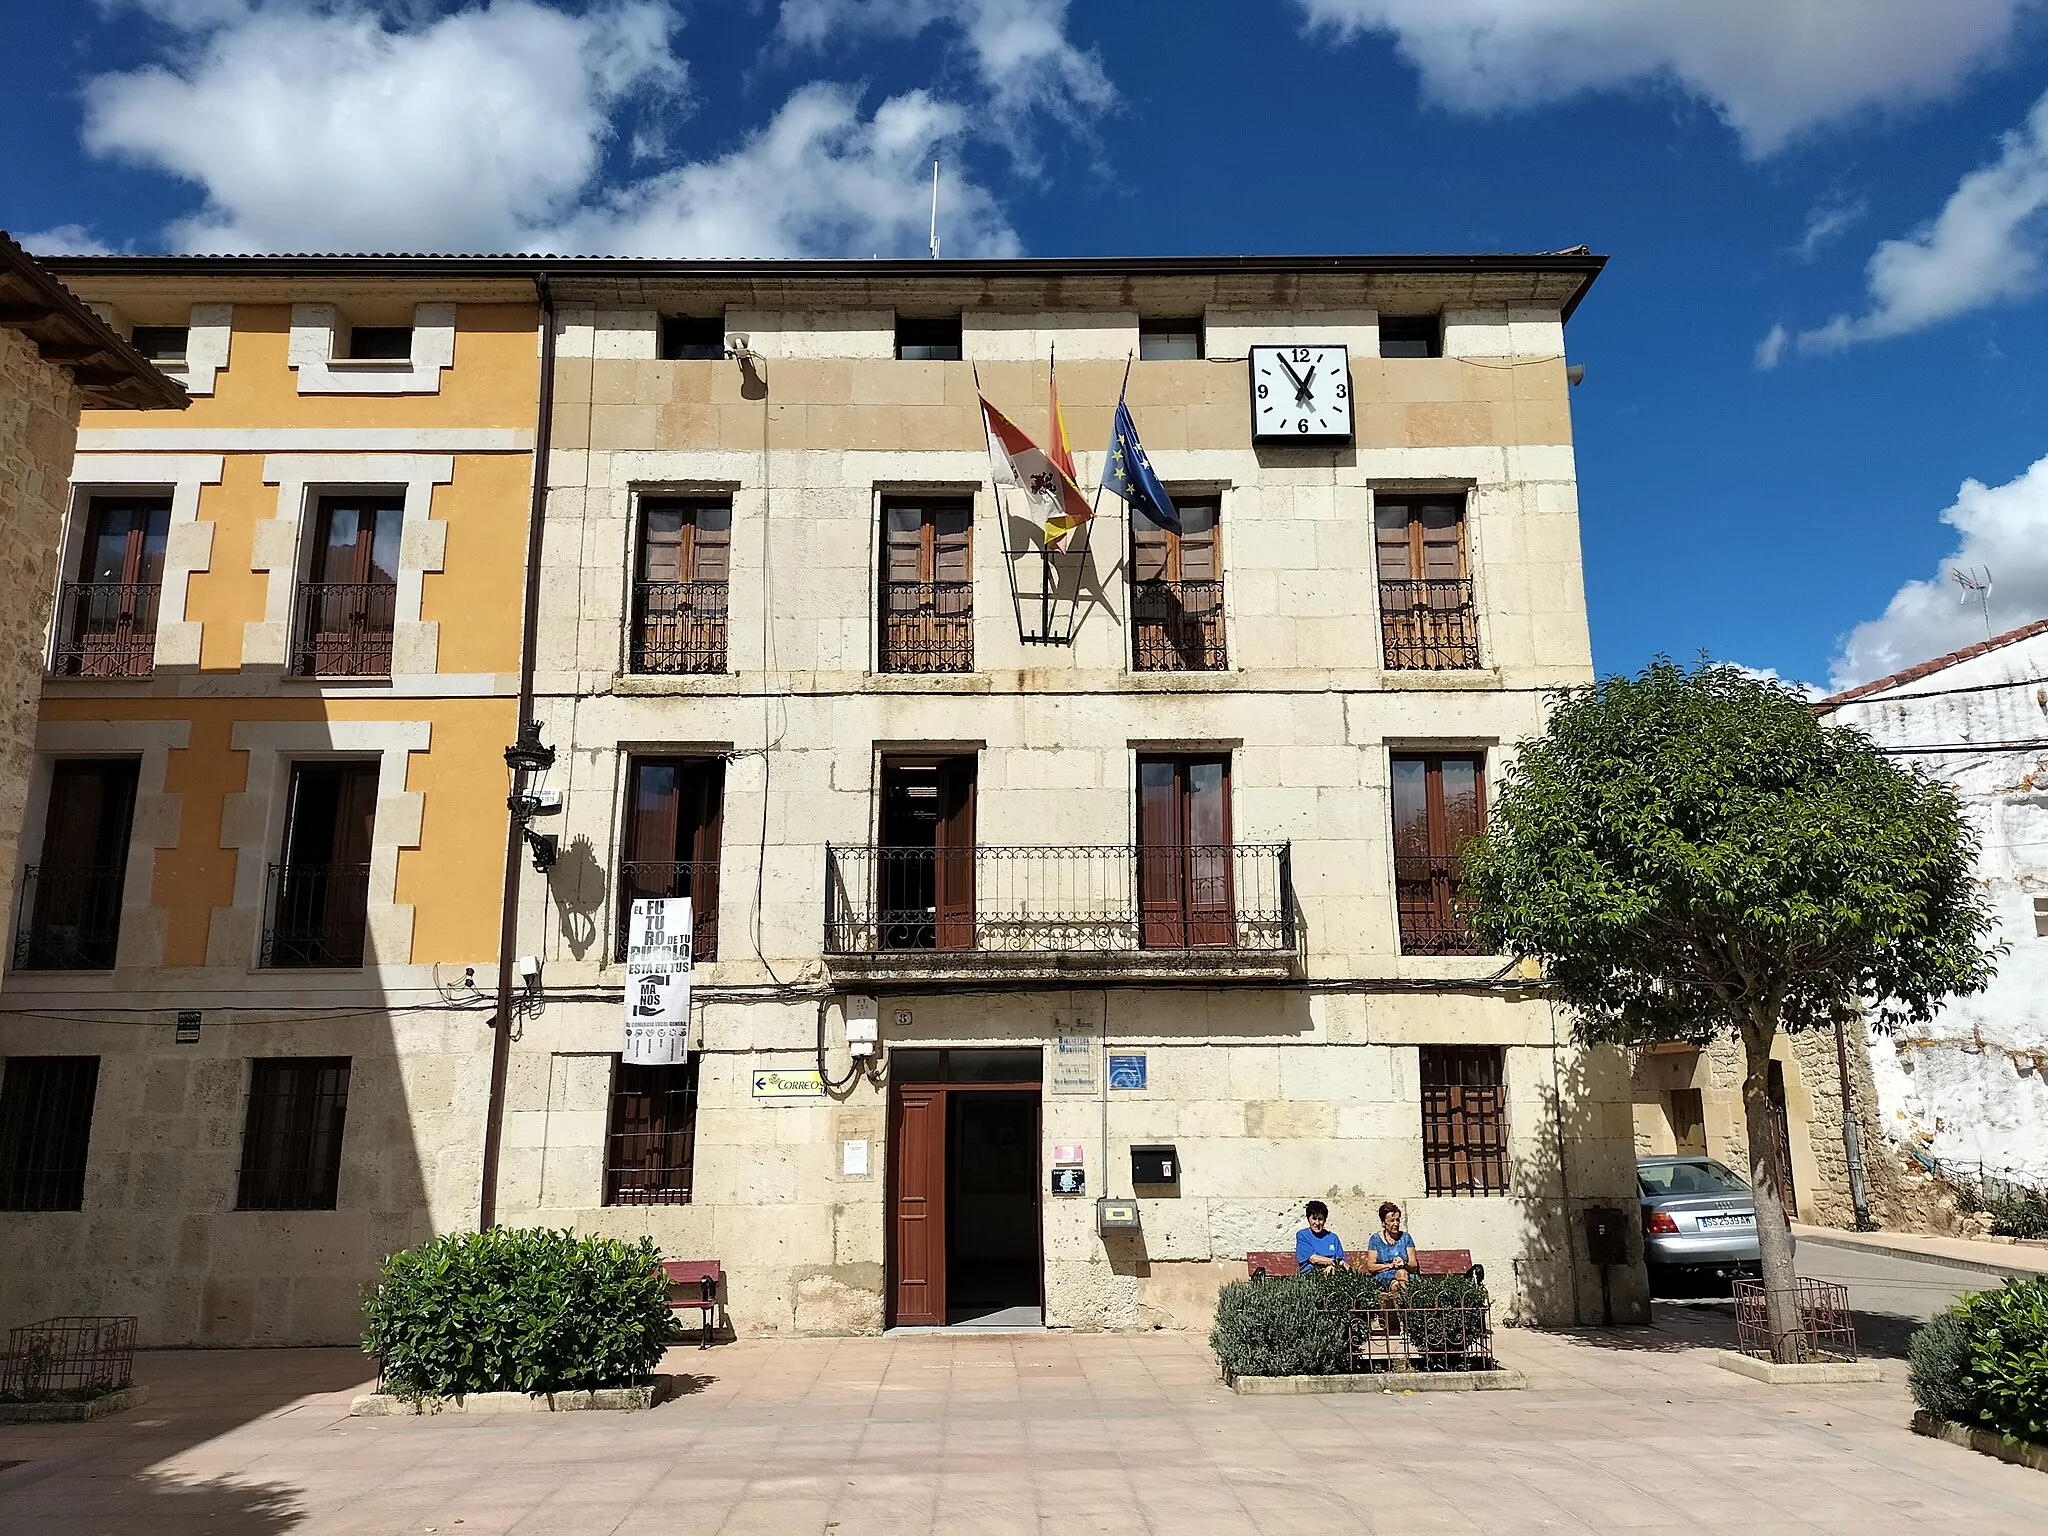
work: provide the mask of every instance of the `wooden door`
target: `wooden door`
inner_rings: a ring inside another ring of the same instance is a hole
[[[166,550],[170,504],[164,499],[98,499],[91,506],[81,558],[80,591],[73,604],[71,640],[78,650],[81,676],[146,676],[152,665],[158,599]]]
[[[905,1085],[897,1089],[889,1166],[891,1241],[890,1326],[943,1326],[946,1321],[946,1092],[941,1086]]]
[[[975,757],[967,756],[945,759],[938,765],[939,815],[935,851],[936,948],[950,950],[972,950],[975,946]]]
[[[1229,813],[1229,765],[1226,757],[1144,758],[1139,761],[1138,871],[1141,941],[1146,948],[1214,948],[1234,945],[1233,853]]]

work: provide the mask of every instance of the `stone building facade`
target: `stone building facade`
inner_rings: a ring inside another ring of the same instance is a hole
[[[1997,927],[1989,940],[2006,946],[1994,980],[1984,992],[1951,1000],[1930,1024],[1891,1034],[1871,1030],[1866,1044],[1883,1132],[1890,1145],[1973,1178],[1981,1174],[2048,1189],[2048,924],[2048,673],[2048,620],[2041,620],[1835,696],[1822,703],[1823,719],[1860,728],[1885,748],[1955,787],[1980,841],[1976,872],[1996,911]]]
[[[65,1208],[0,1212],[4,1312],[137,1311],[152,1342],[345,1342],[380,1253],[476,1221],[491,1107],[492,985],[514,975],[496,1218],[652,1237],[669,1257],[720,1259],[731,1324],[744,1334],[853,1332],[982,1320],[1081,1328],[1198,1326],[1247,1253],[1286,1246],[1310,1197],[1355,1245],[1393,1197],[1426,1247],[1470,1249],[1510,1317],[1591,1321],[1603,1291],[1581,1235],[1586,1206],[1633,1206],[1633,1088],[1619,1053],[1581,1049],[1527,974],[1472,947],[1451,903],[1455,848],[1550,688],[1590,678],[1563,330],[1601,260],[1558,256],[945,263],[75,259],[66,275],[122,326],[184,326],[189,371],[212,387],[180,429],[87,424],[70,521],[83,531],[98,490],[153,487],[169,523],[147,676],[71,677],[44,683],[38,771],[94,754],[133,762],[135,804],[111,967],[14,967],[0,991],[0,1054],[93,1056],[99,1093]],[[1079,547],[1048,558],[1017,489],[993,483],[979,396],[1042,438],[1052,358],[1083,487],[1096,485],[1120,393],[1183,521],[1168,531],[1107,496]],[[688,1061],[625,1063],[625,930],[634,899],[690,896],[696,915]],[[393,519],[382,674],[323,677],[337,639],[306,604],[344,503]],[[522,509],[538,457],[545,485],[530,714],[555,763],[525,783],[541,867],[520,870],[513,946],[497,952],[506,746],[519,735]],[[315,791],[369,825],[358,966],[291,922],[294,804]],[[1305,443],[1253,437],[1258,348],[1312,348],[1349,405],[1349,431]],[[1610,1275],[1618,1316],[1643,1306],[1640,1268]],[[552,414],[536,436],[537,356],[553,355]]]

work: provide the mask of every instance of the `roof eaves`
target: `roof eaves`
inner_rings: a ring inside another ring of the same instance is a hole
[[[100,408],[183,409],[190,403],[185,389],[154,366],[53,276],[46,262],[34,257],[0,230],[0,286],[16,292],[17,297],[0,306],[0,324],[21,332],[51,365],[64,368],[90,404]]]
[[[2048,619],[2041,619],[1900,671],[1817,701],[1815,711],[1821,712],[1919,681],[1938,672],[2048,631]]]

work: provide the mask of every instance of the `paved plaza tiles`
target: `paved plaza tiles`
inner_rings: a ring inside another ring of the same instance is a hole
[[[912,1532],[1091,1533],[1535,1531],[1909,1532],[2048,1532],[2048,1477],[1911,1435],[1902,1363],[1889,1360],[1880,1385],[1770,1389],[1712,1365],[1725,1312],[1661,1306],[1659,1326],[1610,1334],[1503,1334],[1502,1357],[1530,1377],[1522,1392],[1238,1398],[1221,1385],[1206,1346],[1194,1335],[978,1335],[746,1342],[672,1353],[667,1368],[691,1375],[687,1394],[648,1413],[350,1420],[349,1400],[368,1380],[362,1357],[343,1350],[160,1352],[137,1359],[153,1401],[119,1417],[85,1425],[0,1427],[0,1532],[58,1536],[88,1532],[279,1536],[288,1533],[572,1533],[763,1533],[841,1536]]]

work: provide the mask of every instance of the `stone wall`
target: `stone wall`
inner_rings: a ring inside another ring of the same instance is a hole
[[[58,557],[80,402],[68,371],[41,358],[34,343],[15,330],[0,327],[0,891],[16,887],[21,833],[35,751],[36,709],[44,668],[47,631],[55,595]]]

